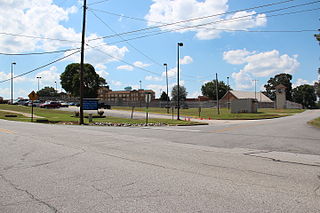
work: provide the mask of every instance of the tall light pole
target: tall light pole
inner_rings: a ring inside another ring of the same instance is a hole
[[[219,98],[219,96],[218,91],[219,93],[218,84],[218,75],[216,72],[216,95],[217,109],[218,116],[220,113]]]
[[[227,96],[228,100],[227,98],[228,102],[227,101],[228,110],[230,107],[230,102],[229,104],[230,99],[229,101],[230,94],[229,93],[230,90],[229,87],[230,89],[229,84],[229,77],[227,77],[227,81],[228,91],[227,90],[228,94],[228,98]]]
[[[58,94],[57,85],[57,81],[55,81],[56,91]]]
[[[13,104],[13,69],[14,65],[16,65],[15,61],[14,63],[13,61],[11,64],[11,104]]]
[[[41,78],[43,78],[39,76],[35,77],[38,79],[38,92],[39,90],[39,84]]]
[[[167,104],[166,109],[167,107],[167,113],[169,113],[169,101],[168,86],[168,78],[167,67],[167,63],[162,64],[165,66],[166,76],[166,84],[167,98]]]
[[[142,88],[142,81],[140,80],[139,82],[140,86],[140,91]]]
[[[251,80],[254,81],[255,89],[255,99],[257,99],[256,96],[256,82],[259,80]]]
[[[178,86],[177,90],[177,94],[178,92],[177,97],[178,95],[177,100],[177,120],[180,120],[180,89],[179,80],[180,82],[179,76],[180,62],[179,64],[180,58],[180,54],[179,49],[180,49],[179,47],[183,46],[183,42],[182,44],[181,42],[177,44],[177,88]]]

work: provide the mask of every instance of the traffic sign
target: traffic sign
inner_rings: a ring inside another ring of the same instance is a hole
[[[29,99],[33,101],[38,99],[39,98],[37,94],[33,91],[28,95]]]
[[[145,101],[146,103],[150,103],[151,101],[152,96],[150,95],[152,94],[148,93],[145,95]]]

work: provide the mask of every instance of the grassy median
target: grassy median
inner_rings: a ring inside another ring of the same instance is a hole
[[[70,112],[52,109],[46,109],[34,107],[34,123],[38,120],[49,121],[45,123],[68,124],[78,124],[79,118],[74,116],[75,112]],[[19,121],[31,122],[31,119],[29,115],[24,115],[19,113],[26,113],[31,114],[31,107],[16,105],[0,104],[0,119]],[[93,122],[101,123],[130,124],[143,124],[146,122],[145,119],[136,119],[122,118],[106,116],[106,117],[97,118],[93,118]],[[188,121],[180,120],[180,121],[168,119],[149,119],[147,123],[159,123],[167,125],[194,125],[203,124],[203,123]],[[83,118],[85,123],[89,123],[89,120],[87,118]],[[5,117],[9,115],[16,115],[16,117]],[[1,111],[3,110],[9,110],[13,112]],[[84,115],[87,116],[87,114]]]
[[[309,124],[315,127],[320,128],[320,117],[318,118],[317,118],[313,120],[308,122],[308,124]]]
[[[180,109],[180,115],[182,116],[194,118],[212,119],[221,120],[244,120],[265,119],[276,118],[295,114],[303,112],[305,110],[295,109],[281,109],[281,110],[265,108],[259,109],[257,113],[232,113],[226,108],[221,108],[219,115],[216,108],[201,108],[200,117],[198,108],[190,108],[188,109]],[[163,108],[154,108],[153,107],[149,108],[149,113],[167,114],[167,109]],[[113,107],[113,109],[130,111],[132,107]],[[145,108],[135,107],[134,111],[145,111]],[[172,114],[171,108],[169,114]],[[176,114],[176,108],[173,113]]]

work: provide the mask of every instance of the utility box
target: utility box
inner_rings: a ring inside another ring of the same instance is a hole
[[[246,99],[236,99],[231,102],[231,113],[256,113],[257,111],[257,105],[258,103],[256,99],[253,99],[250,98]]]

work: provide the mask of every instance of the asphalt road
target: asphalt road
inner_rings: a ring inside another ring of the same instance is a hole
[[[306,112],[294,116],[276,119],[259,121],[213,121],[207,126],[179,127],[151,127],[145,128],[74,126],[65,126],[15,122],[0,120],[0,212],[291,212],[320,212],[320,130],[307,125],[306,121],[319,116],[320,110]]]

